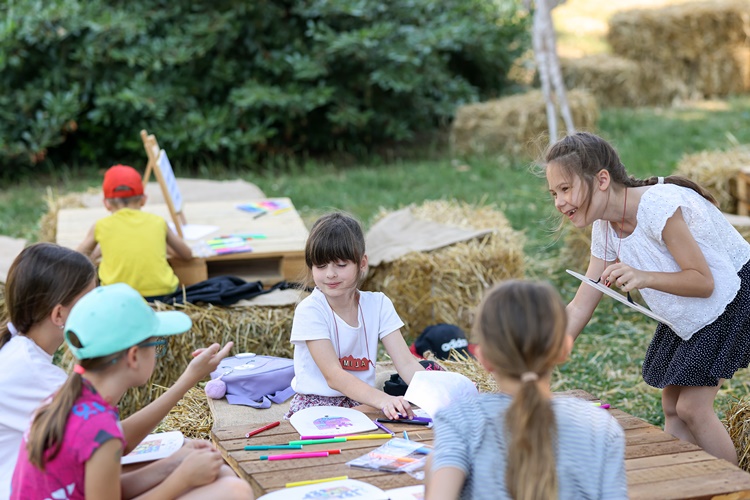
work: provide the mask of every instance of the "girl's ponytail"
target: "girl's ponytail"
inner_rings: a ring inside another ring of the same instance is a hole
[[[36,414],[30,429],[27,444],[28,461],[44,472],[46,461],[55,457],[60,450],[64,437],[67,420],[75,402],[81,394],[82,388],[82,376],[74,372],[61,387],[50,402],[39,409]]]
[[[505,474],[507,494],[516,500],[557,499],[558,483],[555,452],[557,429],[550,397],[542,391],[539,379],[548,377],[564,352],[566,323],[565,305],[559,295],[551,285],[539,282],[508,280],[494,287],[485,295],[474,324],[474,333],[481,347],[482,356],[498,375],[521,381],[502,423],[508,442],[507,468]]]
[[[556,439],[556,425],[550,398],[542,394],[537,382],[529,380],[521,384],[505,417],[505,426],[509,440],[505,478],[509,496],[516,500],[557,499],[558,483],[555,456],[553,444]],[[523,375],[530,374],[536,376],[532,371]]]
[[[6,323],[1,326],[3,327],[0,327],[0,349],[8,342],[9,342],[12,336],[12,335],[8,326],[6,321]]]
[[[630,175],[624,183],[626,187],[634,187],[656,185],[661,180],[663,184],[672,184],[691,189],[695,191],[714,205],[718,206],[717,200],[713,197],[711,193],[695,182],[685,177],[679,176],[673,176],[661,177],[653,176],[646,179],[638,179]]]

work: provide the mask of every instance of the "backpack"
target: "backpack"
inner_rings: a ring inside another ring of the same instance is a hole
[[[220,378],[226,385],[226,399],[231,404],[239,404],[259,408],[269,408],[272,403],[282,403],[294,395],[294,391],[291,387],[291,382],[294,376],[294,363],[292,359],[246,353],[225,358],[211,374],[211,380]]]

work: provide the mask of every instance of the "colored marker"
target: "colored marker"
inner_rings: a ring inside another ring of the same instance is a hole
[[[356,440],[379,439],[389,439],[393,437],[391,434],[369,434],[365,435],[357,435],[347,436],[344,438],[348,441]]]
[[[599,402],[595,402],[591,404],[594,406],[599,407],[603,409],[609,409],[611,405],[604,403]]]
[[[310,440],[325,439],[332,439],[340,437],[344,437],[340,435],[330,435],[308,436],[304,436],[300,435],[300,440],[304,440],[308,441]]]
[[[323,451],[325,452],[311,452],[291,454],[286,454],[267,456],[261,456],[260,459],[263,460],[273,461],[280,460],[287,460],[296,459],[311,458],[328,457],[330,453]]]
[[[309,440],[301,440],[291,441],[287,444],[292,445],[308,445],[330,443],[340,443],[346,441],[346,437],[338,437],[334,438],[315,439]]]
[[[341,449],[332,449],[330,450],[319,450],[304,452],[292,452],[283,454],[284,456],[289,455],[307,455],[310,453],[327,453],[330,455],[341,454]],[[267,460],[271,456],[275,455],[261,455],[259,458],[262,460]],[[281,456],[280,454],[276,456]]]
[[[430,423],[434,420],[433,419],[428,417],[423,417],[415,416],[410,419],[414,421],[426,422]]]
[[[406,430],[403,431],[403,436],[405,440],[409,440],[408,434]]]
[[[244,436],[248,438],[266,430],[273,428],[280,425],[280,424],[279,420],[275,422],[271,423],[262,427],[249,432]],[[290,443],[288,444],[292,444],[294,443]]]
[[[378,419],[374,419],[373,422],[377,427],[384,431],[388,433],[392,436],[395,436],[395,433],[381,423],[376,420]]]
[[[244,450],[249,451],[274,450],[279,449],[300,449],[304,448],[300,445],[250,445],[244,447]]]
[[[285,487],[290,488],[288,487],[293,487],[314,484],[341,480],[345,480],[349,479],[348,476],[339,476],[337,477],[333,477],[314,480],[298,481],[296,482],[286,483]]]

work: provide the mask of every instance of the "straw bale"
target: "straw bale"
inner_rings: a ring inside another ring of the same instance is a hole
[[[617,13],[610,18],[608,40],[615,54],[641,63],[644,80],[641,85],[644,97],[656,104],[655,99],[679,98],[684,99],[727,95],[750,90],[750,46],[747,35],[750,31],[750,0],[720,0],[716,1],[688,3],[657,8],[635,9]]]
[[[683,156],[679,162],[674,173],[688,178],[706,188],[718,201],[721,210],[728,213],[736,213],[737,201],[735,193],[736,179],[741,168],[750,166],[750,148],[746,145],[737,147],[724,151],[704,151]]]
[[[431,358],[427,358],[436,362],[448,371],[455,372],[465,376],[474,382],[481,393],[486,393],[498,392],[499,389],[495,380],[476,359],[468,355],[460,353],[452,349],[448,360],[438,360]]]
[[[39,227],[38,241],[43,242],[56,243],[57,216],[60,209],[71,208],[82,208],[85,206],[82,200],[82,193],[73,193],[60,196],[54,193],[51,188],[47,188],[45,199],[47,207],[47,212],[42,215],[40,220]]]
[[[745,396],[731,403],[725,414],[723,423],[727,430],[738,454],[739,467],[744,470],[750,472],[750,402]]]
[[[459,243],[428,252],[412,252],[392,261],[373,268],[363,286],[367,290],[382,291],[391,299],[405,325],[404,331],[407,337],[414,338],[427,326],[441,322],[455,324],[470,333],[474,311],[486,289],[495,283],[507,279],[524,277],[523,254],[524,235],[512,229],[505,216],[492,205],[472,205],[455,201],[427,201],[423,205],[412,207],[412,212],[416,218],[469,229],[493,228],[493,232],[479,238]]]
[[[223,307],[211,305],[199,306],[191,304],[179,305],[167,305],[155,302],[154,308],[159,311],[168,310],[180,310],[189,315],[194,323],[191,330],[183,334],[167,337],[169,344],[166,356],[158,360],[153,375],[145,386],[129,389],[121,400],[119,406],[122,417],[126,417],[154,400],[160,393],[160,386],[169,387],[179,378],[191,360],[193,351],[217,342],[223,345],[230,341],[234,342],[233,353],[246,352],[291,358],[293,351],[289,338],[295,305],[277,306]],[[69,370],[73,360],[72,355],[66,349],[62,357],[61,365]]]
[[[204,389],[200,387],[192,387],[168,414],[157,427],[155,432],[164,432],[178,430],[182,432],[185,437],[193,439],[210,439],[210,432],[213,425],[213,417],[210,410]],[[167,389],[163,387],[156,387],[162,391]]]
[[[458,107],[450,132],[450,141],[453,151],[458,154],[484,154],[504,152],[514,154],[529,154],[528,148],[531,143],[548,132],[545,100],[541,90],[533,90],[528,92],[490,101]],[[574,123],[577,128],[583,130],[593,130],[597,124],[599,112],[596,100],[591,93],[583,90],[571,90],[567,95]],[[560,130],[565,129],[562,120],[558,117]]]
[[[582,274],[584,273],[588,266],[591,254],[591,227],[582,228],[577,228],[570,224],[565,224],[562,229],[562,236],[564,243],[559,255],[560,267],[574,270]]]
[[[607,54],[598,54],[576,58],[564,58],[560,61],[563,78],[566,88],[587,90],[594,96],[598,104],[602,107],[617,107],[636,106],[642,104],[639,90],[641,80],[640,66],[633,60]]]

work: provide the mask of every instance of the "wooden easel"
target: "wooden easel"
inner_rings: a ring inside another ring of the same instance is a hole
[[[152,170],[160,186],[165,201],[178,234],[182,239],[183,235],[182,226],[187,224],[182,208],[181,196],[177,187],[173,172],[166,156],[166,152],[160,148],[153,134],[149,135],[144,129],[140,133],[147,156],[148,160],[143,179],[144,190],[150,177]],[[178,203],[175,203],[176,196]]]

